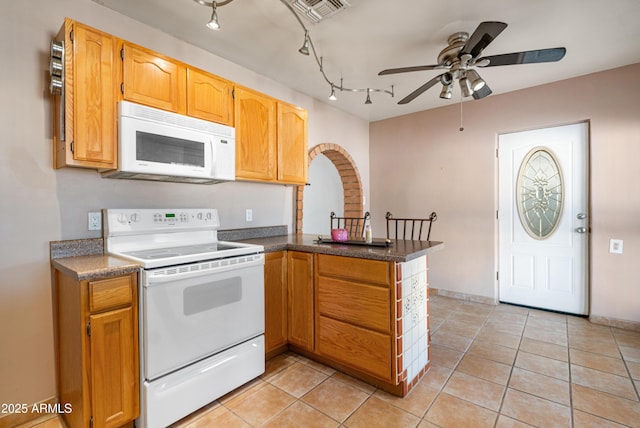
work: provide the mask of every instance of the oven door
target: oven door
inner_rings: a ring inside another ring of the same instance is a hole
[[[264,259],[261,253],[256,260],[236,265],[231,268],[229,264],[219,268],[218,262],[209,262],[143,271],[141,308],[142,346],[145,379],[151,380],[255,337],[264,333]]]

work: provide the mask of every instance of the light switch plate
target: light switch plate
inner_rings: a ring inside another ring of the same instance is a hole
[[[245,216],[245,221],[248,222],[252,222],[253,218],[252,209],[246,209]]]
[[[618,254],[622,254],[623,252],[623,240],[617,239],[610,239],[610,245],[609,252],[611,253]]]

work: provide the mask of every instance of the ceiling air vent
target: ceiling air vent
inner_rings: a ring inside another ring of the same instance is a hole
[[[350,6],[350,4],[345,0],[291,0],[292,7],[303,17],[313,23],[317,23],[337,13]]]

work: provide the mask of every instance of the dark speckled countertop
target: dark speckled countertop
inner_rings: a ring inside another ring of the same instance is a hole
[[[78,280],[93,280],[116,276],[126,275],[137,271],[141,268],[140,264],[121,258],[103,254],[103,241],[101,238],[89,239],[58,241],[51,241],[50,246],[51,266]]]
[[[278,236],[241,240],[241,242],[263,245],[266,252],[285,250],[291,250],[360,258],[387,261],[404,262],[439,251],[444,248],[444,242],[434,241],[392,240],[392,245],[387,247],[381,247],[328,243],[317,244],[318,236],[309,234],[291,234]]]
[[[263,245],[266,252],[289,250],[395,262],[406,262],[424,255],[429,255],[444,248],[444,243],[435,241],[392,240],[392,245],[380,247],[317,242],[318,236],[309,234],[276,234],[287,230],[284,226],[259,229],[231,230],[219,234],[219,239]],[[51,265],[78,280],[89,280],[129,274],[139,270],[141,265],[123,258],[103,254],[103,239],[92,239],[56,241],[50,243]]]

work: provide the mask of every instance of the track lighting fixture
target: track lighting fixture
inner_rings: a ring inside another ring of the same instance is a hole
[[[302,46],[298,51],[300,53],[304,55],[309,55],[309,36],[308,31],[305,31],[305,37],[304,42]]]
[[[220,29],[220,26],[218,21],[217,10],[217,2],[213,0],[212,11],[212,15],[210,21],[206,24],[208,28],[213,29],[211,30],[216,30]]]
[[[331,87],[331,93],[329,97],[327,98],[332,101],[338,100],[335,94],[335,89],[333,85]]]
[[[330,85],[331,89],[331,93],[328,98],[333,101],[337,100],[335,90],[351,92],[367,92],[367,96],[365,104],[372,104],[370,96],[370,92],[380,92],[389,94],[392,97],[394,97],[394,88],[392,84],[390,90],[373,88],[349,88],[344,86],[341,78],[340,85],[335,84],[326,74],[322,62],[322,58],[318,57],[309,32],[296,11],[291,5],[289,0],[280,0],[281,3],[287,7],[297,20],[305,33],[305,37],[303,45],[298,51],[302,54],[307,56],[312,54],[319,68],[319,70],[326,83]],[[232,2],[233,0],[216,1],[194,0],[198,4],[209,7],[213,9],[210,21],[207,23],[207,27],[214,29],[220,29],[217,13],[217,8],[224,6]]]

